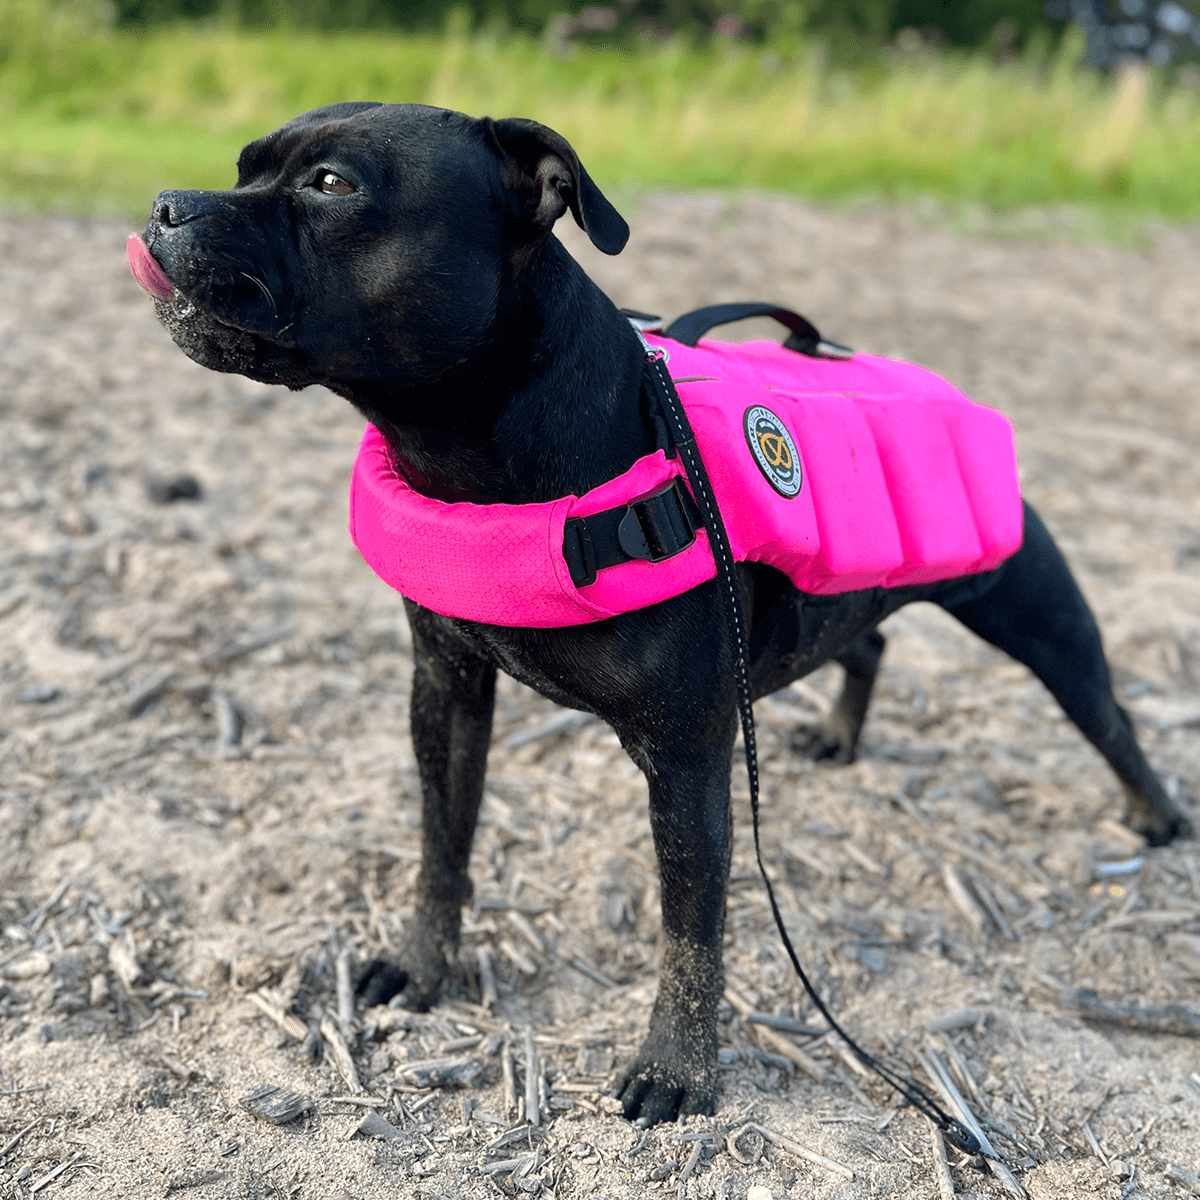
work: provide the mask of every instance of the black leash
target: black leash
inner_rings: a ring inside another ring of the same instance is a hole
[[[837,1023],[805,974],[785,927],[771,882],[762,860],[759,833],[759,787],[751,687],[748,675],[749,639],[729,541],[706,470],[681,401],[668,372],[663,351],[648,346],[645,370],[688,476],[709,539],[717,569],[717,577],[735,637],[734,657],[738,702],[749,782],[755,851],[759,869],[765,883],[773,917],[795,972],[818,1011],[861,1063],[879,1075],[919,1111],[929,1118],[956,1149],[973,1156],[981,1152],[980,1140],[961,1122],[944,1111],[930,1092],[916,1082],[897,1073],[859,1046]]]

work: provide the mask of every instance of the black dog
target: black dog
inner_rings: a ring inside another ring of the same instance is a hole
[[[428,107],[354,103],[308,113],[243,150],[231,192],[164,192],[155,202],[144,240],[175,289],[157,313],[184,351],[205,366],[297,388],[321,383],[353,403],[386,436],[402,468],[431,496],[469,501],[538,502],[586,491],[619,474],[656,446],[638,336],[549,232],[567,209],[602,252],[619,253],[629,232],[561,136],[531,121],[475,119]],[[412,731],[425,801],[417,918],[395,962],[374,964],[360,986],[364,999],[377,1004],[400,992],[414,1008],[433,1002],[458,946],[461,908],[471,892],[466,868],[483,787],[497,667],[562,705],[595,713],[609,723],[649,781],[651,818],[661,876],[665,950],[649,1034],[619,1086],[626,1116],[652,1122],[715,1109],[717,1089],[716,1007],[722,992],[722,937],[731,836],[730,781],[737,715],[731,646],[714,581],[660,605],[600,623],[553,630],[504,629],[445,618],[408,602],[415,652]],[[913,600],[931,600],[1035,672],[1123,781],[1131,826],[1157,846],[1191,830],[1138,749],[1127,715],[1115,702],[1094,619],[1037,514],[1026,509],[1024,548],[991,574],[934,585],[812,598],[770,567],[742,563],[737,571],[751,628],[751,682],[755,696],[767,695],[833,658],[846,669],[844,690],[817,752],[845,761],[852,758],[884,642],[875,627],[886,615]]]

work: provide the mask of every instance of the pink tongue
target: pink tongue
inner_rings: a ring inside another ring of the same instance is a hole
[[[160,299],[169,299],[173,291],[173,285],[157,261],[153,258],[141,237],[134,233],[129,236],[127,243],[127,257],[132,272],[139,285],[150,294]]]

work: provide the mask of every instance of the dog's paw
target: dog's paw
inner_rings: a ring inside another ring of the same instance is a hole
[[[419,1012],[427,1011],[439,999],[445,974],[444,970],[423,970],[384,959],[376,959],[367,964],[356,985],[356,998],[365,1007],[387,1004],[398,996],[404,1008]]]
[[[397,965],[381,959],[375,959],[368,964],[356,984],[356,996],[360,1003],[367,1007],[386,1004],[395,996],[404,990],[408,981],[408,972]]]
[[[1140,822],[1130,819],[1129,824],[1134,831],[1144,837],[1148,845],[1152,847],[1166,846],[1178,839],[1195,839],[1196,833],[1193,824],[1184,814],[1177,812],[1163,819]]]
[[[823,722],[817,725],[802,727],[793,731],[790,738],[792,748],[795,753],[812,760],[841,765],[852,763],[855,759],[856,751],[855,741],[849,738],[845,729],[835,722]]]
[[[663,1059],[650,1053],[643,1046],[643,1050],[623,1075],[617,1086],[616,1095],[622,1104],[625,1118],[644,1126],[675,1120],[682,1114],[713,1115],[717,1107],[717,1074],[715,1066],[694,1069],[683,1063]]]
[[[1153,788],[1148,789],[1148,794],[1143,795],[1129,787],[1125,789],[1126,809],[1125,822],[1131,830],[1144,838],[1150,847],[1166,846],[1178,839],[1189,839],[1197,836],[1193,823],[1178,804],[1170,798],[1155,779]],[[1189,789],[1184,788],[1182,795],[1178,797],[1185,805],[1194,806],[1195,801]]]

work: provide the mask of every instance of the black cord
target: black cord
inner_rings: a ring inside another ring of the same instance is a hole
[[[748,674],[749,640],[731,549],[709,479],[684,409],[661,352],[650,347],[646,360],[647,374],[668,423],[677,450],[687,472],[716,564],[718,579],[734,635],[734,659],[737,696],[749,783],[756,861],[765,884],[774,920],[794,969],[811,1000],[832,1029],[862,1064],[879,1075],[911,1104],[937,1125],[948,1142],[965,1154],[980,1154],[980,1141],[962,1122],[946,1113],[927,1089],[883,1064],[854,1041],[835,1020],[803,970],[783,921],[773,888],[762,859],[759,834],[759,786],[751,687]]]

